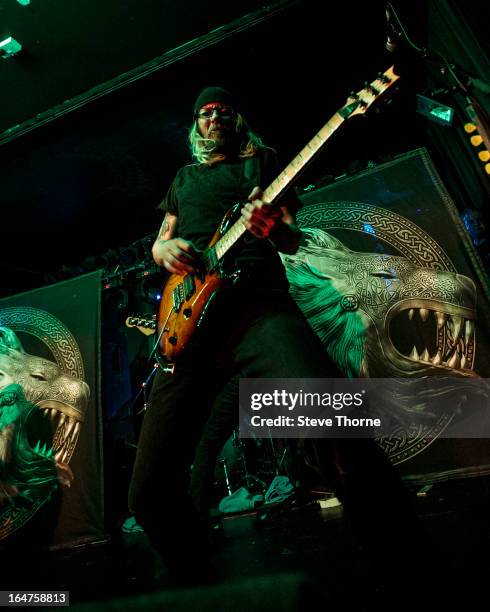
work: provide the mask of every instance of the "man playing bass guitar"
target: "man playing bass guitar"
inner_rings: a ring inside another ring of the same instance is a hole
[[[195,162],[180,169],[160,206],[166,216],[152,250],[155,262],[176,276],[199,272],[201,254],[210,241],[224,214],[236,202],[244,202],[238,221],[246,230],[241,240],[229,252],[223,264],[223,273],[233,279],[239,269],[238,280],[220,292],[190,346],[184,350],[171,374],[158,370],[142,426],[130,492],[130,506],[179,585],[211,582],[217,577],[210,565],[206,526],[201,524],[189,496],[189,470],[197,444],[215,398],[233,376],[260,378],[328,378],[342,376],[288,293],[288,283],[278,252],[295,253],[303,235],[295,223],[295,214],[301,204],[291,190],[273,205],[263,200],[263,189],[277,174],[276,155],[251,130],[240,111],[239,102],[227,91],[219,87],[208,87],[197,96],[189,141]],[[391,538],[400,539],[400,528],[409,543],[419,526],[407,500],[403,486],[380,448],[371,439],[333,440],[310,440],[320,468],[335,487],[344,509],[366,550],[373,551]]]

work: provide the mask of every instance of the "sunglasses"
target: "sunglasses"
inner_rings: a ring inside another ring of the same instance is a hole
[[[196,117],[202,119],[210,119],[216,114],[220,118],[224,120],[231,119],[235,113],[231,107],[219,106],[215,107],[203,108],[197,112]]]

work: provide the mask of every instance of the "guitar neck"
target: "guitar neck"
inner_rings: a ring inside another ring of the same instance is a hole
[[[358,92],[351,94],[344,106],[340,108],[279,175],[265,190],[263,196],[264,201],[271,204],[277,201],[280,197],[306,166],[319,152],[335,132],[346,120],[355,115],[362,114],[394,83],[399,79],[392,66],[383,73],[379,73],[377,78]],[[237,220],[209,251],[207,255],[207,263],[211,268],[215,265],[246,231],[243,221]]]
[[[271,204],[278,200],[279,198],[299,175],[310,161],[318,154],[327,141],[346,119],[342,115],[343,108],[331,118],[265,190],[263,196],[263,201]],[[226,253],[246,231],[243,221],[237,220],[214,246],[217,259],[221,259]]]
[[[290,163],[267,188],[264,192],[263,200],[267,202],[272,203],[278,199],[299,175],[310,161],[317,155],[329,139],[345,120],[340,113],[343,111],[338,111],[307,144]]]

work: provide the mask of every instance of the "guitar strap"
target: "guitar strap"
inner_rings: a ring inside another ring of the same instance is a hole
[[[242,178],[247,182],[252,182],[254,186],[258,185],[264,190],[267,184],[276,177],[277,155],[273,149],[269,149],[263,154],[259,153],[253,157],[249,158],[246,158],[242,168]]]
[[[256,155],[257,156],[246,158],[246,159],[243,165],[243,176],[246,182],[250,181],[255,180],[256,184],[260,185],[261,174],[260,161],[260,156]]]

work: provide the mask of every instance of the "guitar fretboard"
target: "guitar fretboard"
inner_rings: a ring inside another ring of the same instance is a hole
[[[270,204],[275,203],[306,166],[319,152],[334,133],[347,119],[356,114],[363,114],[374,101],[400,77],[394,73],[393,66],[384,73],[380,73],[377,79],[356,94],[352,94],[347,103],[334,114],[331,118],[277,177],[264,191],[263,200]],[[212,269],[217,263],[247,230],[240,218],[225,233],[214,245],[206,250],[205,259],[208,269]]]
[[[279,198],[296,178],[299,174],[321,149],[331,136],[345,120],[341,115],[339,111],[329,120],[288,165],[264,191],[263,201],[271,204],[279,199]],[[212,248],[215,253],[210,257],[220,260],[247,230],[240,218],[229,229],[218,241]]]

